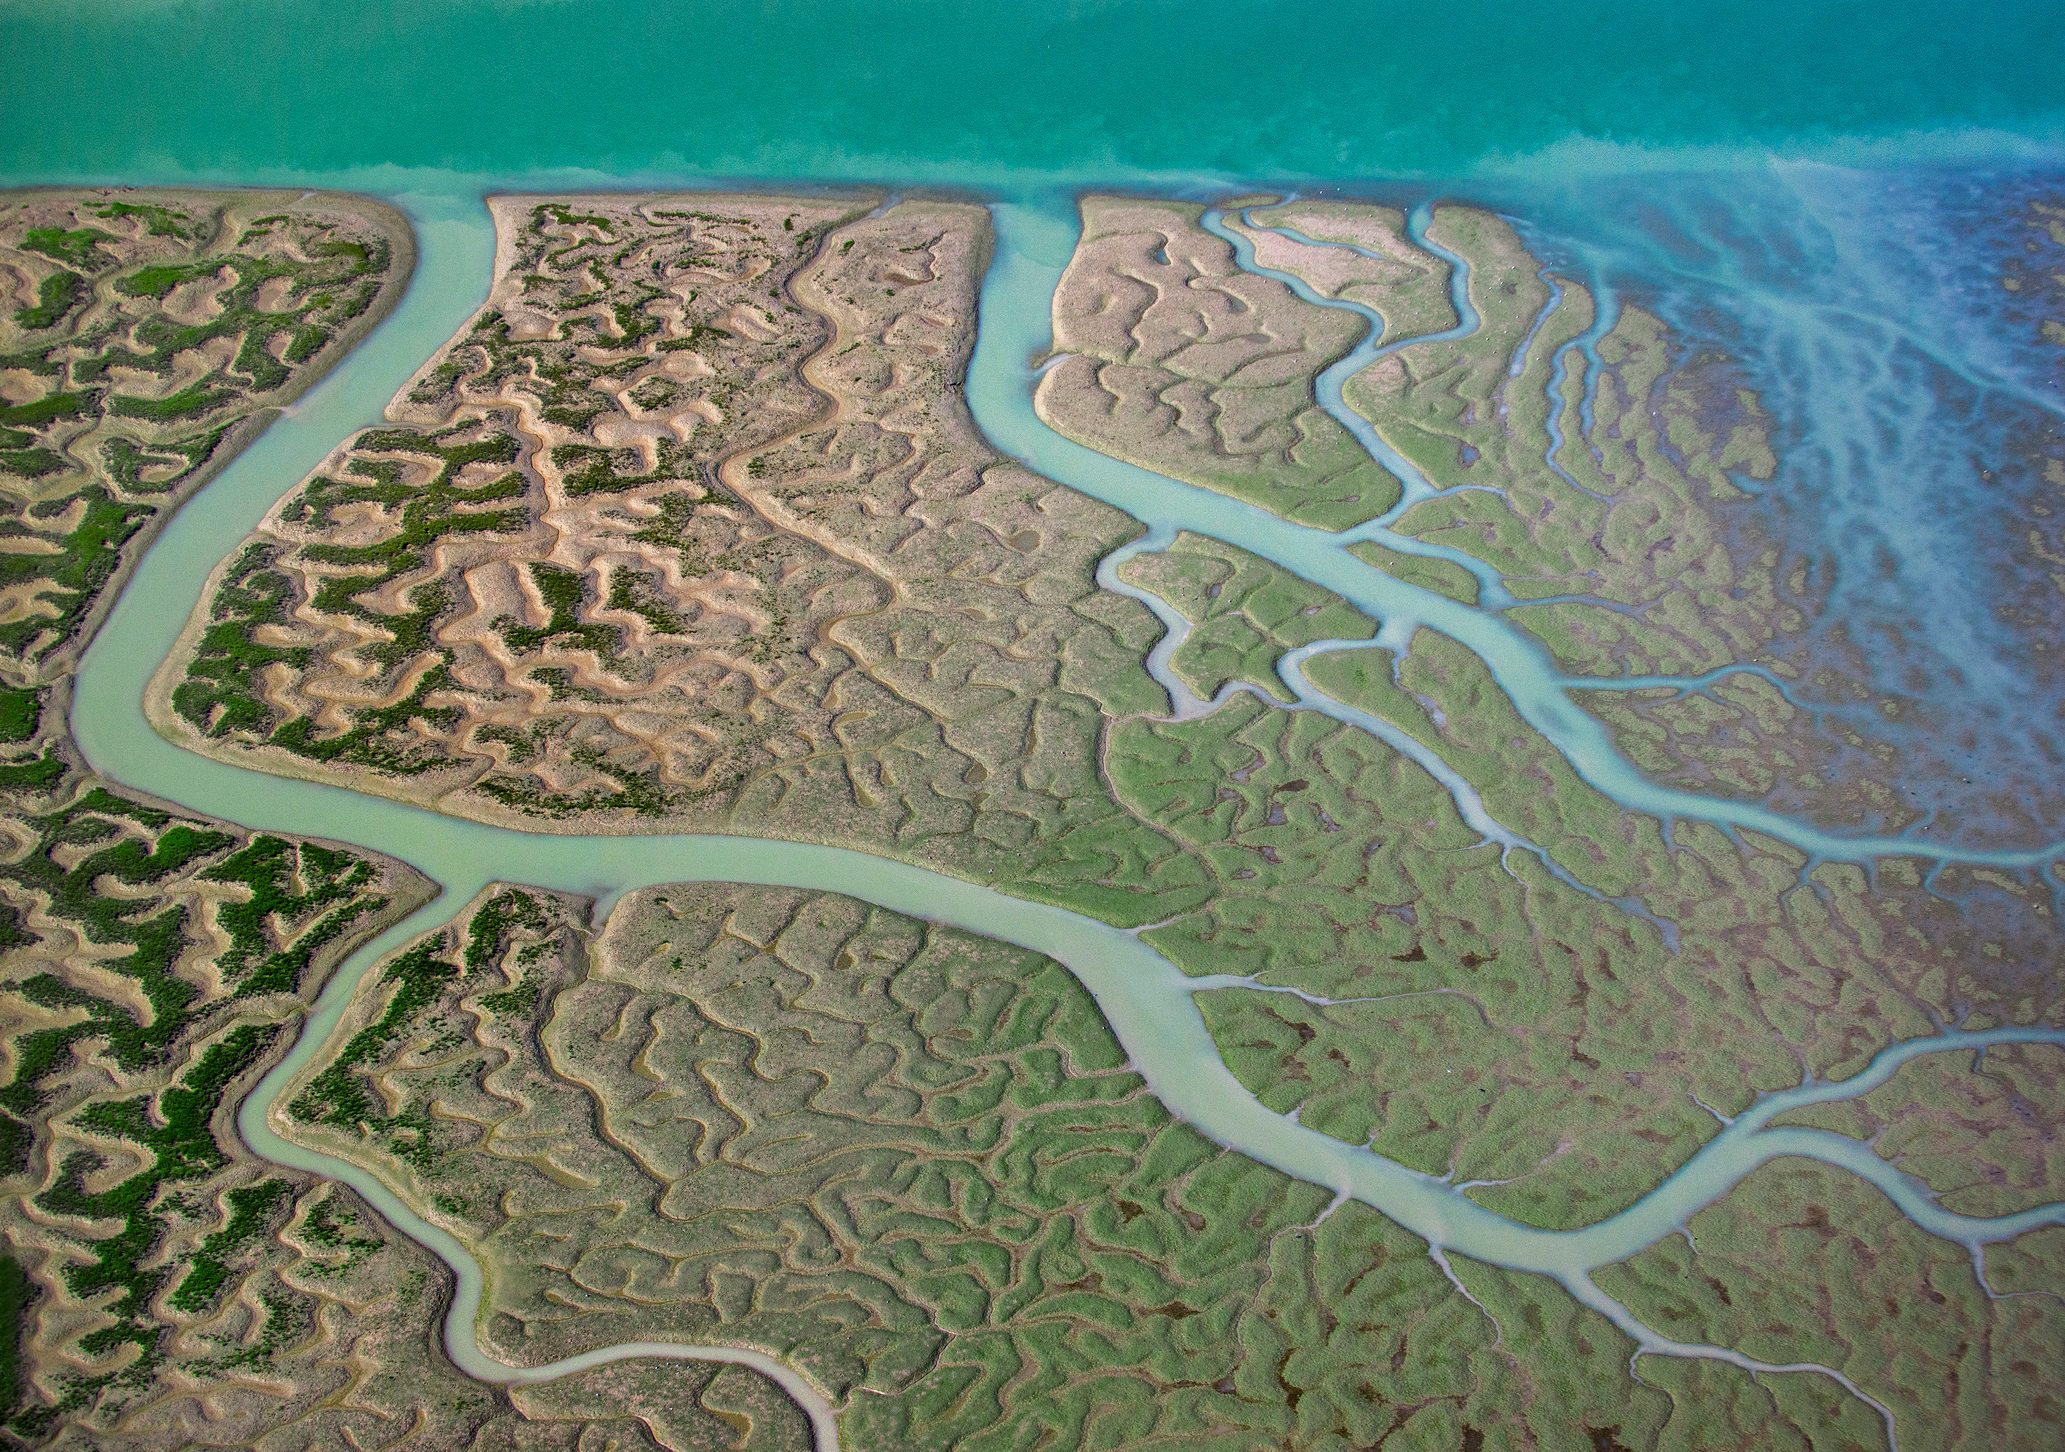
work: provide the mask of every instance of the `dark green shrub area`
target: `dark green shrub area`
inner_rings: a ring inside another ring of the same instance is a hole
[[[58,500],[0,502],[0,532],[40,547],[0,554],[0,588],[37,588],[43,607],[0,627],[0,652],[33,664],[77,643],[80,625],[121,563],[122,549],[168,497],[213,460],[227,432],[269,396],[291,384],[295,370],[376,300],[390,259],[387,245],[340,239],[329,222],[311,222],[303,253],[204,249],[211,228],[177,209],[154,203],[109,201],[75,213],[113,221],[139,218],[152,242],[138,256],[138,243],[98,226],[28,227],[12,245],[62,264],[39,281],[37,301],[14,315],[34,341],[0,364],[48,380],[43,397],[0,405],[0,471],[32,482],[77,473],[81,485]],[[196,351],[227,339],[236,343],[232,361],[159,397],[116,382],[128,372],[172,380]],[[221,277],[209,315],[197,322],[177,319],[156,309],[181,284]],[[268,308],[259,307],[260,290],[285,283]],[[253,227],[237,245],[241,250],[270,232]]]
[[[64,269],[47,277],[39,285],[38,303],[15,311],[15,321],[27,330],[38,331],[53,328],[87,297],[89,290],[85,280],[76,273]]]
[[[56,1090],[77,1054],[91,1052],[138,1081],[186,1064],[161,1091],[87,1103],[75,1112],[74,1124],[94,1135],[129,1141],[147,1153],[148,1164],[109,1189],[86,1190],[107,1161],[91,1149],[70,1152],[34,1202],[49,1213],[83,1217],[95,1226],[63,1273],[69,1293],[101,1300],[117,1321],[80,1342],[90,1355],[134,1345],[138,1356],[117,1374],[75,1376],[58,1402],[20,1411],[18,1378],[7,1431],[35,1438],[112,1386],[140,1386],[162,1362],[165,1324],[155,1306],[175,1274],[180,1279],[163,1304],[189,1314],[207,1310],[230,1278],[240,1253],[279,1223],[292,1196],[284,1182],[262,1181],[227,1191],[225,1220],[182,1267],[150,1266],[176,1216],[190,1219],[197,1207],[174,1194],[178,1186],[212,1177],[230,1164],[214,1133],[237,1084],[287,1026],[236,1020],[237,1004],[258,994],[296,991],[304,985],[316,954],[376,919],[389,902],[373,864],[344,851],[262,835],[246,838],[143,806],[103,789],[88,789],[67,807],[26,823],[39,837],[33,849],[0,871],[24,898],[43,900],[90,943],[120,950],[100,967],[131,980],[149,1009],[140,1015],[124,1000],[96,993],[58,970],[36,973],[0,988],[58,1023],[16,1037],[13,1075],[0,1089],[0,1172],[12,1178],[31,1169]],[[177,969],[197,943],[228,941],[212,960],[229,993],[212,997]],[[196,922],[178,889],[200,882],[240,886],[206,924]],[[0,914],[0,944],[23,947],[33,941],[18,913]],[[10,1289],[0,1266],[0,1310],[26,1306]],[[151,896],[112,890],[157,887]]]
[[[531,894],[510,890],[498,893],[475,911],[462,935],[452,930],[424,939],[390,962],[380,981],[388,996],[379,1016],[358,1030],[292,1102],[287,1112],[299,1120],[379,1138],[397,1157],[421,1170],[430,1170],[437,1157],[434,1126],[426,1114],[411,1110],[390,1116],[369,1090],[362,1069],[381,1061],[401,1035],[421,1027],[426,1011],[441,998],[449,982],[486,973],[505,954],[511,933],[518,929],[544,930],[551,921],[543,904]]]

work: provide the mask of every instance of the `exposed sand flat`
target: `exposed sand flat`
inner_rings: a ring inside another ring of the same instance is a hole
[[[1035,400],[1043,419],[1094,447],[1191,481],[1256,500],[1304,522],[1342,524],[1373,516],[1395,499],[1397,485],[1312,398],[1311,379],[1347,351],[1366,329],[1359,317],[1302,302],[1286,285],[1240,270],[1230,247],[1198,226],[1201,206],[1092,196],[1082,201],[1083,236],[1054,296],[1054,348],[1061,360],[1044,373]]]
[[[1378,311],[1385,319],[1384,341],[1392,342],[1454,327],[1458,320],[1447,292],[1451,274],[1447,263],[1409,240],[1404,210],[1386,205],[1300,201],[1253,209],[1253,226],[1231,214],[1227,224],[1254,243],[1258,262],[1300,276],[1324,296],[1355,301]],[[1346,247],[1312,246],[1269,228],[1287,228],[1315,241],[1346,243]]]
[[[408,427],[363,435],[342,465],[285,498],[260,530],[258,556],[237,554],[153,692],[153,720],[198,748],[304,775],[348,771],[359,785],[490,820],[564,829],[648,832],[750,819],[798,835],[885,845],[920,839],[966,855],[1029,839],[1072,791],[1091,791],[1099,678],[1132,674],[1150,625],[1132,603],[1101,597],[1089,576],[1125,526],[1118,515],[1001,460],[978,438],[955,391],[970,347],[988,218],[971,205],[701,195],[497,199],[499,272],[486,310],[422,371],[391,412]],[[279,662],[236,678],[194,651],[203,628],[255,585],[281,604],[236,626]],[[379,553],[407,531],[413,541],[400,557]]]
[[[0,447],[0,515],[20,530],[64,548],[76,522],[61,506],[101,496],[130,510],[141,546],[165,507],[177,504],[388,311],[408,277],[415,244],[406,220],[385,203],[345,194],[255,191],[42,190],[0,191],[0,272],[16,305],[0,309],[0,355],[44,357],[46,367],[9,370],[6,401],[34,419],[27,434]],[[44,683],[68,673],[87,635],[125,576],[126,552],[91,597],[62,588],[50,631],[0,651],[0,675],[18,684]],[[326,291],[320,304],[288,291],[303,273]]]

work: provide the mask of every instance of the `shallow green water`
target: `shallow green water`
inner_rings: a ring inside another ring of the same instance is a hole
[[[1857,140],[1954,127],[2056,139],[2062,104],[2051,58],[2065,53],[2065,9],[2047,2],[1644,5],[1588,0],[1556,6],[1501,0],[1406,6],[1374,0],[901,0],[625,0],[604,4],[565,0],[329,0],[7,0],[0,4],[0,174],[138,179],[184,172],[242,181],[430,167],[497,176],[568,170],[630,181],[658,175],[853,177],[1019,187],[1040,176],[1077,182],[1134,175],[1341,179],[1471,175],[1581,142],[1604,144],[1592,161],[1622,166],[1626,149],[1830,147],[1855,155]]]

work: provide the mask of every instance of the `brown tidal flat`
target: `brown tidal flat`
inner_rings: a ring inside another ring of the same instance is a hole
[[[1305,304],[1284,284],[1239,270],[1231,247],[1196,226],[1203,208],[1188,204],[1092,196],[1083,200],[1083,237],[1054,301],[1054,349],[1061,361],[1043,374],[1035,402],[1043,418],[1084,443],[1182,479],[1256,500],[1300,522],[1335,528],[1377,515],[1397,498],[1397,485],[1311,397],[1310,376],[1354,346],[1365,327],[1356,315]]]
[[[1577,1227],[1639,1199],[1762,1090],[1855,1072],[1881,1047],[1954,1021],[2065,1024],[2042,885],[1903,861],[1818,865],[1776,841],[1635,815],[1595,791],[1517,714],[1482,659],[1440,633],[1310,661],[1312,684],[1433,750],[1550,860],[1479,837],[1442,783],[1381,735],[1290,702],[1274,670],[1284,648],[1322,636],[1367,641],[1378,623],[1235,543],[1186,535],[1124,568],[1192,624],[1171,668],[1201,693],[1235,681],[1263,692],[1180,721],[1141,664],[1156,622],[1092,575],[1133,522],[991,451],[960,402],[989,227],[981,208],[934,200],[693,194],[497,198],[498,268],[488,303],[393,403],[232,549],[151,697],[152,720],[198,752],[531,830],[630,833],[707,829],[853,844],[1134,927],[1183,971],[1253,977],[1199,1004],[1232,1073],[1272,1110],[1457,1185],[1518,1222]],[[466,1245],[485,1271],[481,1345],[529,1364],[647,1336],[725,1342],[777,1354],[827,1390],[850,1448],[1661,1447],[1876,1446],[1876,1417],[1831,1381],[1648,1358],[1549,1280],[1430,1256],[1378,1213],[1207,1143],[1150,1095],[1084,989],[1046,958],[831,894],[709,883],[629,893],[599,927],[585,898],[497,885],[367,973],[319,1056],[272,1111],[280,1132],[353,1160]],[[317,843],[251,835],[106,793],[67,764],[59,687],[36,686],[1,764],[25,772],[4,859],[7,1140],[19,1154],[0,1213],[31,1387],[12,1432],[82,1444],[800,1447],[797,1413],[748,1372],[634,1364],[508,1394],[471,1385],[427,1351],[448,1281],[346,1191],[258,1164],[235,1140],[231,1115],[344,948],[427,890],[395,865]],[[1350,396],[1440,482],[1502,482],[1409,514],[1409,530],[1481,552],[1529,593],[1585,589],[1611,604],[1526,609],[1572,671],[1670,669],[1751,657],[1784,574],[1713,527],[1729,469],[1764,467],[1765,425],[1721,359],[1685,363],[1638,309],[1608,341],[1600,447],[1575,490],[1529,461],[1548,353],[1590,320],[1577,288],[1508,370],[1549,289],[1511,226],[1485,212],[1437,207],[1433,235],[1470,258],[1482,338],[1408,345]],[[1657,1327],[1836,1362],[1946,1446],[2041,1445],[2048,1407],[1986,1391],[1931,1411],[1915,1389],[2010,1358],[1998,1386],[2019,1394],[2057,1337],[2058,1241],[2048,1232],[1993,1248],[1994,1302],[1958,1250],[1912,1237],[1866,1189],[1785,1163],[1695,1222],[1696,1247],[1658,1246],[1612,1274]],[[1093,198],[1056,330],[1083,350],[1040,407],[1113,451],[1329,524],[1369,516],[1384,484],[1340,452],[1310,382],[1351,340],[1335,314],[1238,275],[1187,205]],[[2043,1195],[2054,1065],[2034,1051],[1983,1077],[1946,1061],[1912,1066],[1840,1121],[1975,1210]],[[1260,214],[1373,247],[1373,261],[1255,233],[1273,263],[1382,308],[1402,341],[1448,326],[1446,269],[1410,244],[1395,208],[1300,204]],[[257,384],[246,347],[201,337],[146,379],[117,359],[107,376],[146,408]],[[216,262],[162,292],[164,328],[204,329],[244,305]],[[92,512],[83,495],[33,517],[53,542],[20,554],[67,560]],[[1918,1360],[1875,1334],[1889,1299],[1940,1321]],[[1357,558],[1468,598],[1463,572],[1369,546]],[[2011,921],[1962,914],[1951,899],[1979,883],[2017,904]],[[310,290],[254,275],[247,303],[270,317]],[[32,252],[16,307],[40,309],[53,258]],[[25,609],[36,650],[74,638]]]
[[[963,204],[700,197],[498,199],[502,268],[487,308],[395,404],[396,427],[365,433],[327,470],[287,497],[223,573],[151,698],[153,720],[197,748],[293,774],[332,775],[469,816],[548,830],[652,832],[749,820],[792,835],[997,850],[1029,841],[1093,779],[1094,722],[1107,710],[1153,699],[1136,663],[1152,625],[1138,607],[1096,591],[1091,565],[1125,534],[1121,516],[997,457],[978,437],[955,391],[970,345],[987,218]]]

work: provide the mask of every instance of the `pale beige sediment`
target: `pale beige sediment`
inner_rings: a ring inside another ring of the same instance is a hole
[[[1258,262],[1299,276],[1323,296],[1356,302],[1375,309],[1385,320],[1383,342],[1393,343],[1454,327],[1458,320],[1448,293],[1451,269],[1440,258],[1411,243],[1404,209],[1376,204],[1297,201],[1252,210],[1253,227],[1238,213],[1227,217],[1228,226],[1254,243]],[[1290,228],[1318,243],[1343,243],[1347,246],[1313,245],[1268,229],[1281,226]]]
[[[458,726],[422,740],[439,764],[413,777],[325,767],[266,744],[209,740],[176,715],[170,698],[204,625],[196,618],[150,690],[149,715],[174,740],[285,774],[327,779],[525,830],[644,832],[708,828],[749,812],[759,831],[875,844],[988,833],[993,845],[1026,840],[1052,806],[1046,788],[1010,778],[1065,740],[1032,722],[1054,706],[1092,722],[1103,679],[1132,672],[1151,626],[1133,603],[1103,597],[1090,577],[1096,559],[1127,532],[1124,517],[1001,460],[977,434],[956,392],[972,342],[988,219],[977,206],[911,200],[864,216],[862,205],[801,198],[567,198],[572,211],[616,217],[620,237],[667,210],[694,208],[751,260],[662,284],[684,304],[650,303],[664,330],[637,347],[567,349],[615,372],[591,390],[608,405],[587,430],[552,421],[524,390],[458,384],[451,401],[403,397],[390,414],[420,429],[461,425],[499,430],[517,441],[525,523],[511,532],[447,538],[404,577],[360,598],[378,612],[399,612],[416,586],[442,580],[456,601],[434,630],[457,684],[433,700],[462,712]],[[279,716],[340,730],[368,707],[405,697],[419,664],[381,672],[352,652],[383,635],[377,624],[315,612],[308,603],[330,568],[306,557],[310,544],[376,541],[394,526],[380,511],[342,512],[320,527],[285,519],[286,502],[262,526],[301,602],[274,638],[315,648],[309,669],[271,672],[259,683]],[[570,794],[606,782],[574,748],[598,751],[683,797],[661,813],[576,809],[545,817],[479,791],[488,774]],[[535,199],[499,199],[501,275],[488,304],[551,350],[565,321],[526,303],[517,264],[561,225],[537,219]],[[569,443],[633,449],[649,473],[665,440],[689,451],[677,477],[570,497],[552,451]],[[549,619],[529,572],[534,564],[561,567],[587,580],[578,621],[614,632],[611,654],[566,636],[517,649],[506,632]],[[677,545],[632,538],[657,513],[654,496],[700,490],[699,469],[727,490],[700,503]],[[684,311],[688,291],[748,335],[782,324],[770,343],[709,342]],[[1094,731],[1071,727],[1049,777],[1094,782]],[[608,602],[626,571],[673,620],[669,629]],[[777,263],[785,222],[827,230],[806,253]],[[418,375],[419,386],[469,356],[464,332]],[[526,761],[482,730],[529,732],[543,725]],[[555,700],[534,672],[560,669],[580,695]]]
[[[1318,404],[1312,393],[1314,376],[1358,342],[1367,325],[1353,314],[1306,303],[1282,283],[1240,270],[1231,247],[1199,226],[1201,206],[1093,196],[1082,200],[1082,237],[1054,295],[1054,364],[1043,372],[1034,399],[1041,417],[1062,432],[1103,451],[1177,477],[1249,499],[1302,522],[1338,526],[1376,515],[1396,497],[1397,485]]]
[[[405,216],[384,201],[347,193],[270,190],[34,189],[0,192],[0,226],[68,225],[88,203],[115,202],[221,212],[214,235],[198,247],[221,251],[257,217],[285,212],[302,219],[344,221],[368,230],[387,244],[390,262],[368,307],[330,336],[322,348],[290,370],[282,387],[251,397],[251,409],[234,422],[205,465],[180,477],[177,492],[147,497],[157,507],[125,547],[116,568],[70,639],[26,677],[19,662],[0,661],[0,672],[13,684],[45,684],[67,675],[123,587],[135,562],[177,504],[205,485],[286,407],[324,376],[330,367],[388,315],[405,289],[416,261],[415,235]],[[141,422],[104,417],[83,421],[57,441],[72,469],[32,482],[9,476],[0,486],[0,511],[37,533],[44,527],[21,506],[62,495],[89,480],[122,497],[86,444],[108,436],[141,439]],[[195,363],[175,359],[173,384],[139,374],[118,390],[144,397],[166,397],[207,373]],[[4,253],[27,301],[57,264],[34,254],[8,247]],[[72,334],[114,310],[112,282],[105,279],[68,325]],[[143,218],[93,219],[93,223],[116,236],[115,247],[140,244],[147,237]],[[0,311],[0,351],[11,349],[21,336],[10,308]],[[188,296],[190,312],[205,311],[200,290]],[[204,289],[205,279],[173,290]],[[17,598],[10,609],[33,608]],[[35,397],[48,385],[37,379]]]

